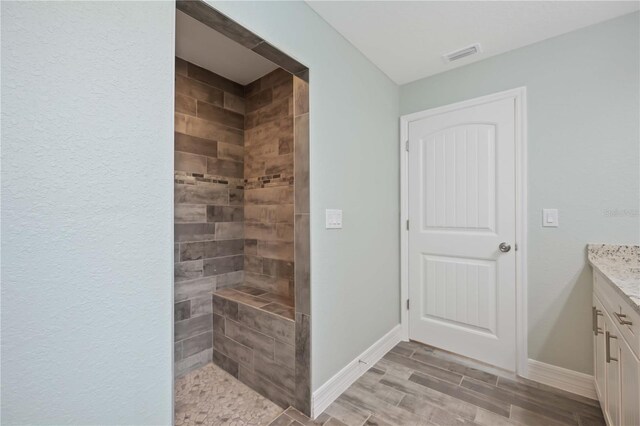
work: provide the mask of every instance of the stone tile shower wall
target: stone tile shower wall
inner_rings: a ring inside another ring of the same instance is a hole
[[[250,286],[292,298],[294,297],[294,208],[293,75],[281,69],[277,69],[245,87],[246,108],[245,125],[245,161],[244,165],[245,191],[244,213],[245,217],[245,283]]]
[[[175,342],[176,375],[181,375],[212,361],[249,386],[284,407],[292,405],[308,414],[310,410],[310,294],[309,233],[309,138],[308,83],[280,68],[244,87],[176,58],[175,143]]]
[[[294,77],[279,68],[245,87],[246,110],[245,123],[245,161],[244,166],[245,188],[244,208],[245,230],[245,260],[244,265],[245,287],[238,290],[258,296],[254,298],[245,294],[234,301],[233,294],[213,294],[214,328],[213,361],[235,377],[283,407],[296,404],[296,345],[297,341],[295,313],[284,315],[269,311],[261,303],[265,290],[271,297],[284,299],[289,306],[294,304],[294,119],[293,109]]]
[[[212,361],[212,348],[213,328],[211,294],[217,289],[242,284],[244,277],[244,229],[243,225],[244,171],[244,87],[176,57],[175,92],[175,269],[175,374],[179,375]]]

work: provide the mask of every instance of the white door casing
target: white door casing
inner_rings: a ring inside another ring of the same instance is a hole
[[[403,237],[403,284],[409,283],[407,296],[411,299],[411,309],[404,316],[409,323],[408,337],[514,371],[522,358],[526,361],[526,344],[520,335],[516,344],[517,326],[522,329],[522,320],[516,308],[523,304],[523,267],[516,269],[516,241],[524,236],[518,228],[522,221],[522,195],[515,190],[521,184],[520,169],[522,124],[519,118],[520,91],[512,91],[403,117],[403,130],[410,148],[406,160],[403,187],[403,210],[410,221],[410,230]],[[503,242],[512,247],[504,253],[497,248]]]

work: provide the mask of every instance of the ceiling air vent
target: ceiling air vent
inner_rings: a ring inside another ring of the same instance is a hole
[[[482,52],[481,45],[478,43],[471,45],[461,49],[445,54],[442,56],[445,62],[447,63],[451,62]]]

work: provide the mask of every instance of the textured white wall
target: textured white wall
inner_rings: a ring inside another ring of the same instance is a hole
[[[520,86],[527,86],[528,116],[528,210],[529,221],[528,274],[529,356],[533,359],[586,373],[592,372],[591,302],[592,298],[591,268],[586,263],[586,244],[590,242],[639,244],[640,238],[640,219],[638,215],[640,183],[640,14],[635,13],[550,39],[416,82],[401,86],[401,113],[406,114]],[[559,208],[560,228],[542,228],[541,208]]]
[[[172,420],[172,334],[173,86],[174,5],[170,2],[2,2],[2,353],[2,424],[169,424]]]
[[[310,68],[310,138],[312,342],[312,388],[316,389],[396,325],[399,321],[399,226],[398,87],[358,51],[303,2],[224,2],[211,2],[219,10],[306,65]],[[326,230],[324,226],[324,208],[343,208],[344,230]]]

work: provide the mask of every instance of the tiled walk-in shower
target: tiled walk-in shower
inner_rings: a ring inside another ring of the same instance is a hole
[[[244,86],[176,57],[175,148],[175,371],[177,377],[214,362],[233,376],[281,406],[295,406],[306,412],[309,406],[309,313],[308,126],[308,84],[280,68]]]

